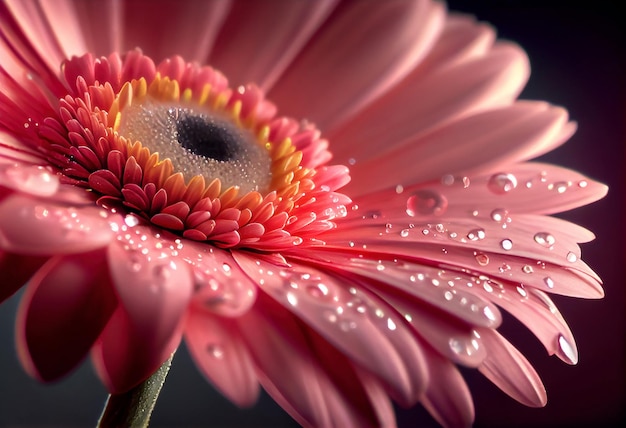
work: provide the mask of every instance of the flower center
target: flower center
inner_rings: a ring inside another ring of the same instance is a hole
[[[259,191],[266,191],[271,181],[271,160],[266,148],[260,146],[253,135],[247,130],[238,127],[225,117],[183,106],[163,104],[147,101],[124,109],[118,131],[122,135],[133,141],[149,142],[150,150],[171,161],[175,170],[182,172],[186,178],[200,175],[210,179],[218,178],[225,187],[239,186],[240,192]]]
[[[240,247],[269,252],[281,251],[296,245],[319,245],[319,233],[334,227],[333,219],[344,216],[349,198],[335,191],[349,181],[348,168],[324,165],[331,157],[318,131],[310,125],[275,115],[276,109],[254,85],[229,89],[225,78],[213,69],[185,63],[179,58],[171,58],[156,66],[138,51],[132,51],[123,59],[115,55],[95,60],[89,55],[68,61],[62,68],[71,93],[60,101],[58,117],[47,117],[39,129],[38,147],[61,171],[67,182],[84,187],[99,195],[98,204],[112,209],[129,211],[160,227],[197,241],[205,241],[224,248]]]

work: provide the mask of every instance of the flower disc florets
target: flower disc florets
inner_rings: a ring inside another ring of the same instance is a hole
[[[39,147],[62,172],[68,182],[91,189],[99,195],[98,203],[108,208],[129,210],[159,226],[196,241],[207,241],[224,248],[242,247],[264,251],[275,251],[299,245],[321,244],[314,237],[320,232],[334,227],[333,219],[344,216],[349,198],[334,191],[349,182],[348,169],[342,166],[323,166],[330,158],[326,142],[314,126],[276,115],[276,109],[253,84],[230,90],[223,75],[209,67],[186,63],[179,57],[167,59],[157,66],[138,51],[130,51],[123,60],[116,54],[94,61],[90,54],[64,63],[64,75],[71,89],[69,94],[60,101],[59,116],[46,118],[39,128],[39,135],[45,143]]]

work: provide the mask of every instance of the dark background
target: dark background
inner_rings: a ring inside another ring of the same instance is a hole
[[[469,2],[450,1],[449,10],[469,12],[494,25],[501,37],[519,42],[529,54],[533,72],[522,98],[546,100],[569,109],[572,119],[579,122],[579,131],[566,145],[545,156],[544,160],[573,168],[610,186],[609,196],[596,204],[560,215],[594,231],[598,239],[583,246],[583,257],[605,281],[606,298],[598,302],[556,297],[556,302],[574,332],[580,353],[580,363],[572,368],[554,357],[548,357],[539,342],[514,320],[507,318],[502,328],[534,365],[542,377],[548,391],[548,406],[541,409],[529,409],[510,399],[473,371],[464,371],[475,399],[477,427],[612,427],[624,420],[626,375],[625,256],[624,199],[626,134],[623,129],[626,117],[624,82],[626,78],[624,59],[623,15],[617,11],[619,2],[586,2],[584,7],[570,2],[485,0]],[[107,394],[87,364],[69,378],[58,384],[42,386],[26,376],[17,362],[12,333],[18,295],[0,307],[0,426],[94,426]],[[253,409],[240,410],[219,395],[197,372],[183,346],[178,353],[153,417],[152,427],[179,426],[297,426],[290,418],[265,395]],[[437,426],[419,405],[412,409],[397,411],[400,426]]]

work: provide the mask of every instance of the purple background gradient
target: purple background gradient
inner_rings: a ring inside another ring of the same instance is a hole
[[[580,353],[580,363],[572,368],[554,357],[548,357],[539,342],[514,320],[507,317],[502,328],[534,365],[544,380],[548,393],[548,406],[542,409],[529,409],[507,397],[474,371],[464,371],[476,402],[476,427],[613,427],[625,420],[625,353],[626,331],[625,299],[624,205],[626,122],[625,96],[624,37],[617,2],[595,1],[583,6],[562,2],[485,0],[468,2],[450,1],[450,10],[469,12],[498,28],[500,37],[516,41],[526,49],[530,57],[533,73],[522,98],[546,100],[569,109],[572,119],[579,122],[579,130],[567,144],[542,158],[577,170],[610,186],[609,196],[596,204],[560,215],[594,231],[598,239],[583,246],[583,257],[605,281],[606,298],[600,302],[555,297],[556,302],[574,332]],[[18,300],[18,295],[0,307],[0,426],[94,426],[107,394],[87,364],[63,382],[50,386],[41,386],[24,374],[18,364],[14,349],[12,329]],[[185,350],[181,349],[178,353],[153,417],[153,427],[180,426],[298,426],[265,395],[253,409],[239,410],[223,398],[198,375]],[[400,426],[437,426],[424,410],[420,406],[397,412]]]

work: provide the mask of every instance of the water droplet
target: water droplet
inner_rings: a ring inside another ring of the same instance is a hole
[[[586,188],[588,186],[588,182],[586,180],[582,180],[578,182],[578,187],[581,188]]]
[[[577,364],[578,360],[578,356],[573,345],[562,335],[559,335],[558,340],[558,345],[563,354],[564,358],[565,356],[571,364]]]
[[[496,194],[505,194],[511,191],[517,187],[517,181],[516,177],[512,174],[502,173],[498,173],[491,176],[487,185],[490,191]]]
[[[554,281],[549,277],[545,277],[543,280],[545,284],[548,288],[554,288]]]
[[[491,219],[496,222],[504,224],[511,222],[511,219],[507,210],[499,208],[500,209],[494,209],[490,214]]]
[[[217,359],[222,359],[224,356],[224,352],[221,346],[215,344],[211,344],[206,347],[207,352],[210,356]]]
[[[387,321],[387,328],[392,331],[396,330],[397,327],[396,326],[395,322],[390,318],[388,318]]]
[[[139,224],[139,220],[136,216],[132,215],[126,215],[124,219],[125,224],[129,227],[133,227],[138,225]]]
[[[469,177],[466,177],[466,176],[462,178],[463,188],[468,188],[470,185],[470,181]]]
[[[408,237],[409,235],[409,229],[403,229],[402,231],[401,229],[400,236],[403,237]]]
[[[347,332],[351,330],[353,330],[357,327],[357,323],[355,321],[351,320],[343,320],[339,322],[339,326],[342,331]]]
[[[309,285],[306,287],[306,291],[312,296],[316,298],[319,298],[324,297],[329,295],[329,290],[327,286],[323,283],[316,283],[318,284],[313,284]]]
[[[554,236],[546,232],[539,232],[534,235],[534,241],[540,245],[544,246],[544,247],[548,248],[552,247],[555,243],[555,239]]]
[[[533,273],[534,270],[533,270],[532,266],[528,265],[524,265],[522,268],[522,271],[527,274],[529,274]]]
[[[513,246],[513,242],[509,239],[505,239],[501,241],[500,244],[502,248],[503,249],[507,251],[511,250]]]
[[[441,179],[441,182],[443,185],[450,186],[454,184],[455,180],[454,176],[450,174],[446,174],[448,175],[444,175]]]
[[[407,206],[406,211],[409,216],[430,215],[436,215],[436,216],[444,214],[447,209],[448,203],[447,198],[438,192],[431,190],[419,190],[407,199]]]
[[[485,266],[489,264],[489,258],[486,254],[482,253],[477,253],[475,256],[475,258],[477,262],[480,266]]]
[[[561,194],[565,192],[568,188],[570,184],[571,183],[560,181],[562,182],[558,182],[551,184],[548,186],[549,190],[550,190],[554,189],[557,193]]]
[[[444,299],[448,301],[452,300],[454,296],[452,292],[448,290],[444,292]]]
[[[566,260],[571,263],[573,263],[577,261],[577,255],[572,252],[568,252],[568,253],[566,256]]]
[[[402,185],[398,184],[395,189],[396,193],[399,194],[403,193],[404,189],[404,187]]]
[[[489,306],[485,306],[483,310],[483,313],[488,320],[492,321],[496,321],[497,317]]]
[[[348,164],[352,166],[356,164],[356,159],[354,158],[349,158],[348,160]]]
[[[516,287],[517,292],[523,297],[526,298],[528,295],[526,291],[523,286],[520,285]]]
[[[474,229],[468,232],[467,237],[470,241],[475,241],[484,239],[486,235],[484,229],[480,228],[478,229]]]

